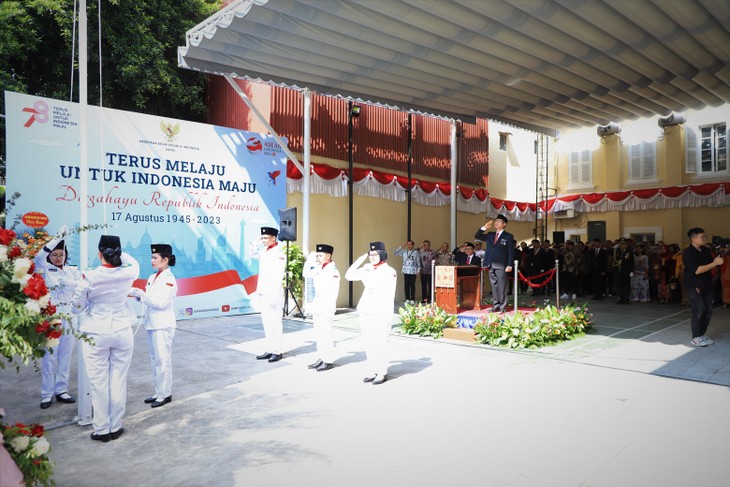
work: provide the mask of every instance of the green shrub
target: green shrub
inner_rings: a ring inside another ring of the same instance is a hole
[[[449,314],[434,304],[419,304],[414,305],[406,305],[400,308],[398,312],[400,320],[400,325],[404,333],[412,335],[426,336],[430,336],[434,338],[440,338],[443,334],[444,327],[454,327],[456,323],[456,315]]]
[[[515,315],[490,313],[480,318],[474,328],[476,338],[479,343],[502,347],[517,348],[536,348],[571,339],[585,334],[592,326],[591,320],[592,316],[589,312],[587,305],[583,307],[573,304],[569,304],[562,308],[557,308],[552,305],[536,309],[533,314],[523,315],[519,310]]]

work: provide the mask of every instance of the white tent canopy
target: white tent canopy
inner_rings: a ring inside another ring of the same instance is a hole
[[[725,0],[621,0],[606,2],[595,0],[236,0],[188,32],[186,46],[179,48],[179,65],[185,68],[284,85],[468,121],[478,116],[546,132],[569,129],[730,103],[730,3]]]

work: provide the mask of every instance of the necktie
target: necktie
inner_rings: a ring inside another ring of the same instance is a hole
[[[468,256],[467,259],[467,265],[470,265],[471,261],[471,256]]]
[[[499,232],[496,232],[495,234],[495,238],[494,243],[497,244],[499,236]]]

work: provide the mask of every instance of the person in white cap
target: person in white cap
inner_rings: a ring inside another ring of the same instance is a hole
[[[139,264],[134,258],[121,251],[121,244],[118,236],[102,235],[98,245],[98,257],[101,262],[99,267],[86,271],[75,290],[72,301],[72,312],[79,315],[79,330],[92,338],[92,342],[82,341],[83,362],[90,384],[93,413],[93,430],[90,439],[105,442],[119,438],[124,432],[122,421],[126,409],[127,377],[133,354],[134,342],[132,326],[137,320],[135,313],[127,299],[130,288],[139,275]]]
[[[150,358],[152,366],[155,389],[155,394],[144,400],[145,404],[150,404],[153,409],[172,402],[172,345],[176,327],[176,317],[174,303],[178,288],[176,280],[170,269],[177,261],[170,245],[166,244],[152,244],[151,249],[151,266],[157,271],[149,277],[144,291],[134,286],[129,293],[145,306],[145,325],[147,332]]]
[[[397,281],[397,272],[386,263],[388,257],[384,242],[370,242],[369,252],[359,257],[347,270],[345,278],[350,281],[363,281],[364,290],[357,307],[359,313],[362,333],[366,348],[367,364],[370,373],[363,379],[363,383],[382,384],[387,380],[388,360],[388,342],[394,316],[394,306]],[[369,262],[360,267],[367,258]]]
[[[51,303],[55,305],[58,313],[70,315],[70,303],[76,286],[81,278],[81,274],[77,267],[67,265],[68,257],[64,237],[68,229],[64,226],[59,231],[59,235],[47,243],[37,254],[35,260],[36,271],[42,274],[50,293]],[[59,339],[58,345],[47,350],[42,358],[41,397],[40,408],[45,409],[50,407],[54,396],[59,403],[75,403],[75,399],[69,394],[69,379],[72,355],[77,338],[67,330],[71,325],[67,319],[62,319],[62,326],[64,332]]]
[[[277,241],[278,229],[271,227],[261,227],[260,247],[256,250],[259,258],[259,271],[255,297],[260,311],[268,350],[255,358],[259,360],[267,360],[272,363],[281,360],[283,353],[283,328],[282,317],[284,302],[284,288],[282,282],[286,268],[286,255]]]
[[[318,360],[307,366],[320,372],[330,370],[333,366],[335,352],[334,345],[333,324],[340,284],[340,274],[332,257],[334,249],[330,244],[316,244],[316,252],[310,253],[303,267],[303,277],[312,279],[314,288],[314,299],[310,306],[313,316],[317,350],[319,356]]]

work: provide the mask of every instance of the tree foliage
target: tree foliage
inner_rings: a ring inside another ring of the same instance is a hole
[[[185,32],[218,10],[223,0],[87,0],[88,29],[88,104],[99,105],[101,92],[102,106],[183,119],[203,121],[205,117],[205,75],[177,67],[177,47],[185,45]],[[0,89],[78,102],[78,55],[72,65],[74,38],[74,0],[3,0],[0,4]],[[101,5],[101,91],[99,80],[99,1]],[[0,133],[2,154],[5,155],[4,118]],[[4,96],[0,106],[4,110]]]

